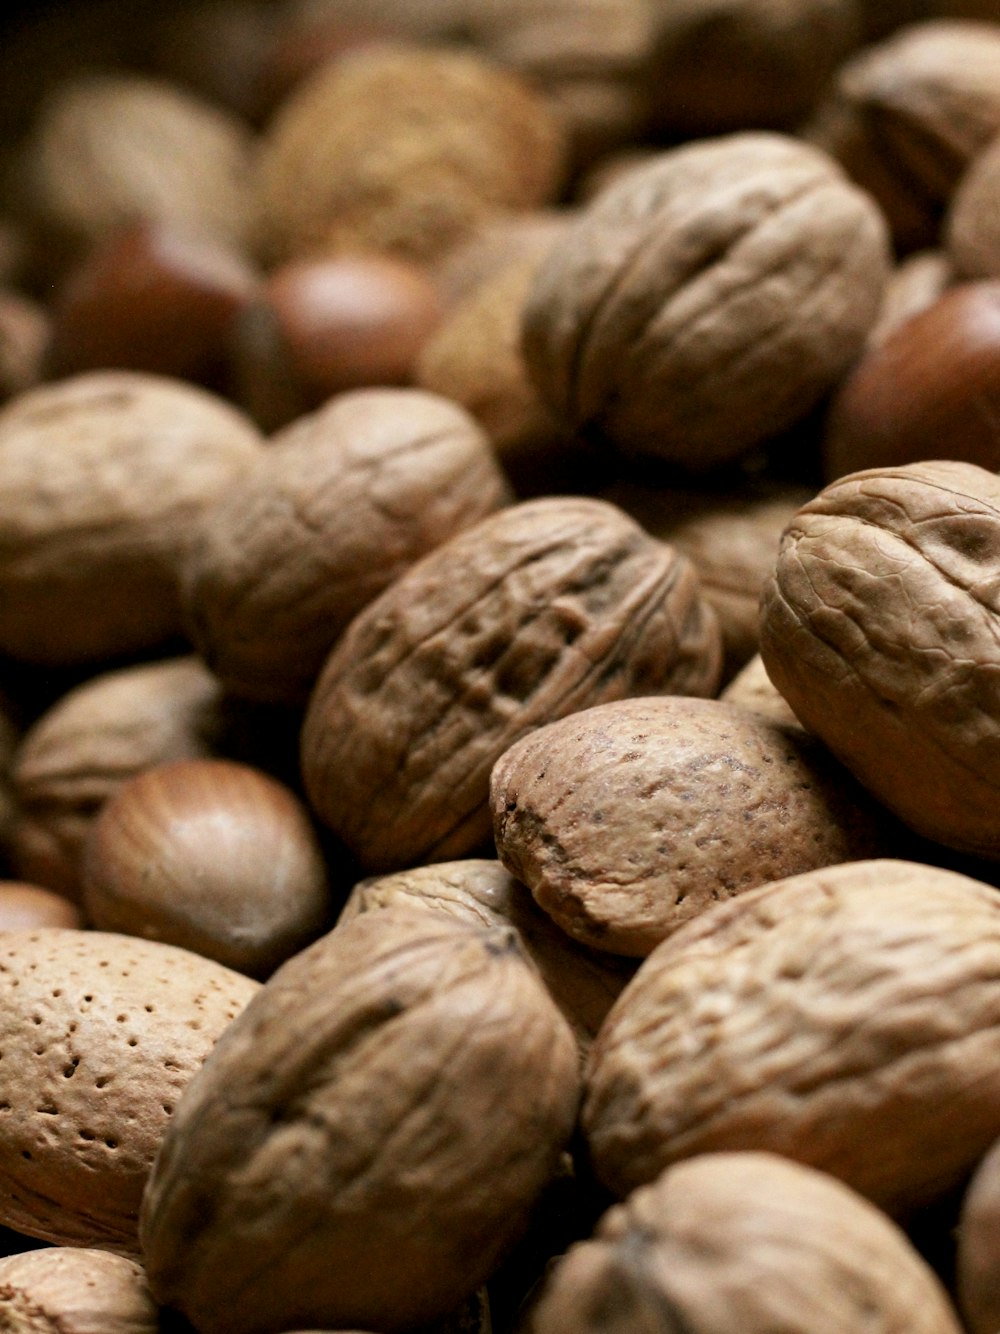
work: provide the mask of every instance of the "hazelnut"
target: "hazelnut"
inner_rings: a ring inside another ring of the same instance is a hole
[[[943,457],[976,464],[994,471],[1000,468],[1000,281],[959,284],[899,326],[863,356],[837,392],[830,407],[824,449],[824,471],[829,480],[864,468],[885,467]]]
[[[261,977],[318,936],[332,917],[324,863],[316,836],[302,805],[289,789],[251,766],[215,759],[189,759],[152,767],[123,784],[103,807],[88,836],[83,859],[83,906],[96,928],[175,944],[249,975]]]

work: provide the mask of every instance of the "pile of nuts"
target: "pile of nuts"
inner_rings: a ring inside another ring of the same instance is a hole
[[[1000,1295],[1000,0],[181,0],[77,0],[9,18],[0,43],[0,1330],[244,1334],[997,1334]]]

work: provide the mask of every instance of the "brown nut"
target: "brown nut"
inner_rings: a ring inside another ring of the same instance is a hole
[[[722,701],[764,715],[783,727],[801,727],[796,715],[769,678],[761,657],[757,653],[729,683],[719,696]]]
[[[143,1203],[142,1241],[152,1288],[162,1302],[179,1307],[206,1334],[238,1327],[246,1334],[283,1331],[296,1325],[404,1330],[444,1314],[485,1279],[524,1226],[533,1201],[553,1174],[574,1120],[579,1088],[573,1036],[518,947],[513,930],[480,929],[422,910],[395,908],[360,916],[283,965],[246,1011],[179,1109]]]
[[[29,168],[38,210],[81,245],[98,240],[111,229],[145,218],[190,225],[240,249],[253,242],[256,229],[250,183],[252,136],[238,120],[217,107],[166,83],[130,74],[82,75],[58,85],[43,106],[29,142]]]
[[[762,596],[761,653],[767,672],[807,728],[816,733],[879,800],[921,835],[984,857],[1000,858],[1000,824],[997,801],[1000,634],[992,589],[1000,571],[1000,483],[995,475],[965,462],[935,461],[853,474],[827,487],[798,513],[785,534],[775,571]]]
[[[218,681],[196,658],[187,658],[132,667],[97,676],[65,695],[28,730],[18,750],[10,778],[17,813],[11,828],[12,853],[20,876],[77,899],[80,893],[80,862],[84,840],[92,822],[108,797],[132,775],[169,760],[207,756],[216,752],[223,729],[222,697]]]
[[[151,1297],[143,1268],[135,1261],[120,1255],[83,1247],[50,1247],[0,1259],[0,1309],[4,1325],[13,1334],[95,1334],[157,1334],[161,1327],[158,1307]]]
[[[95,661],[157,645],[180,630],[178,566],[192,520],[254,464],[261,440],[250,422],[223,400],[190,384],[137,372],[107,371],[86,374],[31,390],[0,410],[0,651],[27,662],[55,665]]]
[[[718,685],[721,653],[716,618],[700,597],[697,579],[687,560],[650,537],[613,505],[569,497],[524,502],[476,524],[423,559],[357,616],[330,656],[310,700],[302,736],[303,777],[312,806],[370,870],[393,870],[420,860],[444,860],[473,852],[489,835],[488,781],[492,765],[513,742],[538,725],[596,703],[637,694],[666,693],[712,694]]]
[[[852,178],[873,195],[884,210],[898,244],[905,249],[935,244],[943,213],[968,164],[1000,130],[1000,31],[996,24],[944,19],[911,24],[876,46],[866,48],[841,66],[828,100],[819,108],[813,137],[841,160]]]
[[[878,346],[869,350],[842,384],[831,403],[824,444],[824,472],[829,481],[865,468],[883,468],[946,456],[994,471],[1000,468],[1000,281],[959,284],[903,323]]]
[[[990,1334],[1000,1325],[1000,1291],[997,1280],[1000,1251],[1000,1140],[990,1148],[978,1165],[964,1195],[957,1234],[956,1271],[960,1307],[970,1334]]]
[[[401,904],[446,913],[474,925],[514,929],[525,954],[531,959],[559,1008],[584,1047],[597,1031],[635,967],[624,960],[579,946],[539,910],[524,886],[495,860],[471,859],[424,866],[361,881],[353,889],[338,920],[338,926],[361,914]]]
[[[644,956],[683,923],[715,903],[776,879],[887,852],[889,833],[867,797],[816,742],[796,728],[787,730],[753,713],[715,700],[664,697],[618,701],[585,710],[531,732],[499,758],[490,778],[494,835],[501,863],[530,889],[537,903],[572,937],[593,948]]]
[[[0,932],[11,931],[29,931],[44,927],[81,928],[84,924],[83,915],[78,906],[62,895],[42,887],[21,882],[0,880]]]
[[[282,784],[250,766],[216,759],[183,759],[151,768],[124,783],[103,807],[88,836],[83,861],[83,902],[91,923],[100,929],[175,944],[251,976],[263,977],[322,933],[332,916],[324,859],[306,812],[294,794]]]
[[[887,238],[882,218],[870,199],[847,182],[830,158],[802,142],[774,134],[746,133],[676,148],[633,170],[598,196],[540,266],[524,315],[523,336],[527,366],[546,405],[576,431],[600,434],[624,454],[652,454],[695,470],[732,459],[802,418],[836,382],[860,350],[876,314],[888,272]]]
[[[868,349],[882,344],[905,321],[932,305],[956,280],[955,266],[943,250],[930,249],[913,253],[898,264],[891,275],[885,291],[879,316],[869,333],[867,345]]]
[[[559,125],[545,101],[517,77],[472,52],[401,44],[362,49],[323,67],[298,87],[274,118],[262,145],[259,161],[259,190],[272,256],[279,260],[302,254],[361,249],[386,251],[420,261],[440,256],[492,212],[537,207],[553,197],[561,175],[563,147]]]
[[[457,404],[417,389],[363,389],[344,395],[279,434],[251,472],[228,488],[194,531],[183,581],[183,599],[191,638],[217,674],[235,693],[259,699],[304,702],[333,644],[358,612],[418,559],[504,504],[509,492],[481,429]]]
[[[48,929],[0,935],[0,1048],[5,1072],[0,1110],[0,1221],[19,1231],[57,1243],[136,1251],[139,1203],[154,1157],[177,1099],[221,1032],[258,989],[258,984],[211,961],[164,944],[94,931]]]
[[[993,981],[1000,962],[1000,897],[992,887],[949,871],[909,862],[855,862],[773,883],[702,913],[657,947],[615,1004],[593,1047],[583,1123],[595,1165],[603,1180],[620,1195],[654,1178],[671,1162],[715,1150],[767,1149],[829,1172],[890,1211],[902,1213],[955,1187],[995,1138],[1000,1120],[1000,999]]]
[[[46,361],[51,376],[58,377],[98,368],[116,367],[153,372],[216,385],[222,384],[225,367],[224,345],[237,314],[250,301],[258,280],[252,267],[239,251],[173,222],[149,221],[114,231],[95,244],[68,278],[53,309],[53,327]]]
[[[960,1334],[961,1327],[939,1280],[896,1225],[854,1192],[824,1174],[763,1152],[707,1154],[673,1167],[605,1214],[593,1239],[575,1246],[553,1271],[531,1325],[531,1334],[635,1334],[639,1331],[736,1331],[748,1334],[844,1334],[849,1330],[905,1330],[912,1334]]]
[[[948,254],[960,275],[973,278],[1000,277],[1000,233],[997,226],[997,205],[1000,198],[1000,134],[997,134],[971,161],[952,196],[945,224],[945,242]]]
[[[42,380],[44,364],[49,343],[51,322],[47,311],[34,301],[15,292],[0,289],[0,403],[35,386]]]

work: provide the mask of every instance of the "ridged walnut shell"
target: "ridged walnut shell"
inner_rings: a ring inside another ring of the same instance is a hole
[[[593,948],[644,957],[683,923],[712,905],[777,879],[890,851],[889,834],[874,805],[821,745],[798,728],[786,729],[756,714],[716,700],[664,697],[617,701],[580,712],[531,732],[503,755],[492,770],[491,787],[494,833],[500,861],[532,891],[536,902],[573,938]]]
[[[761,654],[769,676],[806,727],[815,732],[879,800],[920,834],[959,849],[994,858],[1000,856],[1000,737],[996,725],[1000,702],[1000,479],[973,464],[933,461],[851,474],[821,491],[792,521],[783,540],[775,571],[762,595]]]
[[[112,1253],[81,1247],[48,1247],[0,1259],[0,1327],[8,1334],[160,1334],[160,1312],[150,1293],[143,1269],[136,1261]]]
[[[140,1200],[156,1151],[181,1093],[224,1029],[260,987],[258,983],[197,955],[164,944],[101,932],[52,928],[0,936],[0,1222],[26,1234],[59,1243],[136,1252]]]
[[[223,399],[184,382],[138,372],[99,371],[40,386],[18,397],[0,412],[0,651],[27,662],[50,665],[97,661],[155,646],[180,631],[178,566],[192,520],[256,462],[263,441],[251,423]]]
[[[593,1047],[582,1123],[600,1177],[619,1195],[652,1180],[672,1162],[716,1150],[769,1150],[832,1173],[892,1213],[932,1200],[959,1182],[998,1135],[1000,1123],[1000,898],[992,887],[940,868],[905,862],[855,862],[776,882],[709,910],[676,932],[650,955],[614,1006]]]
[[[558,497],[517,504],[459,534],[413,567],[356,617],[331,654],[309,702],[302,738],[303,777],[312,806],[371,871],[394,870],[421,860],[445,860],[471,853],[489,836],[488,782],[492,765],[518,737],[546,722],[596,703],[638,694],[669,693],[712,694],[718,684],[721,652],[716,616],[700,597],[698,581],[688,561],[655,540],[613,506],[591,499]]]
[[[532,1334],[662,1334],[671,1331],[711,1334],[737,1330],[746,1334],[841,1334],[864,1330],[880,1334],[960,1334],[961,1326],[938,1279],[898,1227],[853,1191],[828,1176],[768,1153],[707,1154],[673,1167],[605,1214],[593,1239],[576,1245],[554,1269],[530,1327]]]
[[[551,1177],[574,1122],[578,1092],[576,1043],[509,930],[480,929],[421,910],[398,908],[362,915],[284,964],[230,1032],[177,1112],[145,1198],[141,1238],[152,1289],[162,1302],[180,1308],[204,1334],[269,1334],[299,1327],[405,1330],[445,1314],[484,1280],[524,1226],[533,1201]]]
[[[298,86],[276,115],[264,139],[258,162],[259,191],[271,257],[280,260],[302,254],[354,249],[386,251],[417,260],[433,260],[466,236],[484,219],[502,210],[535,208],[553,198],[561,177],[564,148],[560,124],[544,99],[518,77],[472,51],[398,44],[368,47],[323,66]]]
[[[262,700],[304,702],[330,650],[353,616],[417,559],[499,507],[508,499],[507,487],[488,442],[472,418],[456,404],[419,389],[365,389],[337,397],[321,410],[293,424],[275,437],[256,465],[201,517],[185,567],[181,592],[194,645],[232,692]]]
[[[599,194],[538,268],[521,329],[528,368],[546,406],[576,431],[603,436],[623,453],[652,455],[701,470],[735,457],[801,419],[836,382],[860,350],[878,309],[889,266],[886,227],[873,201],[847,181],[831,158],[800,141],[774,134],[744,133],[675,148],[630,171]]]

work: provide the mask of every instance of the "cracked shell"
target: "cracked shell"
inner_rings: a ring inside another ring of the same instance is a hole
[[[578,1092],[577,1044],[509,930],[481,929],[419,909],[387,908],[347,923],[281,967],[229,1033],[178,1110],[145,1197],[141,1237],[152,1289],[161,1302],[179,1307],[203,1334],[270,1334],[297,1327],[405,1330],[445,1315],[484,1280],[526,1224],[531,1205],[553,1175],[574,1123]]]

